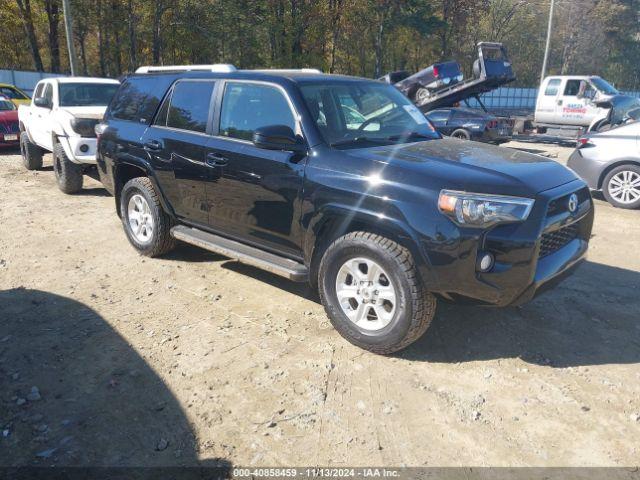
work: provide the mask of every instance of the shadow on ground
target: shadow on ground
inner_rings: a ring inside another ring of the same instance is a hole
[[[425,336],[397,356],[406,360],[434,362],[465,362],[518,357],[529,363],[559,368],[575,366],[640,363],[640,287],[640,273],[586,261],[574,274],[553,290],[549,291],[522,307],[499,309],[457,306],[440,302],[435,320]]]
[[[440,301],[435,319],[424,337],[396,356],[407,360],[433,362],[465,362],[518,357],[529,363],[555,367],[640,363],[640,295],[640,272],[589,262],[585,262],[574,274],[552,290],[545,293],[521,307],[491,308],[456,305]],[[319,303],[318,294],[306,284],[292,282],[267,272],[228,260],[222,267],[253,278],[285,291]]]
[[[97,313],[85,305],[68,298],[37,290],[14,289],[0,292],[0,418],[3,434],[0,440],[0,466],[134,466],[138,467],[169,466],[230,466],[225,460],[215,459],[199,462],[194,434],[182,407],[158,375],[132,347]]]

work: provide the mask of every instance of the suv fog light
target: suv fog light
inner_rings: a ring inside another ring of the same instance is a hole
[[[79,148],[79,149],[82,153],[86,153],[89,149],[89,146],[86,144],[81,144]]]
[[[494,264],[494,256],[490,253],[484,252],[480,252],[477,262],[477,269],[481,272],[488,272],[493,268]]]

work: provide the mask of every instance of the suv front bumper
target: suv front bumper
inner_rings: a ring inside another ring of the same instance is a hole
[[[535,205],[526,222],[499,226],[487,232],[474,232],[470,229],[462,231],[458,241],[458,248],[451,250],[449,245],[446,258],[441,252],[426,252],[436,277],[434,290],[448,298],[461,302],[493,306],[520,305],[567,277],[586,257],[593,221],[593,203],[587,186],[580,179],[565,185],[538,194]],[[476,264],[480,251],[494,254],[495,264],[490,272],[482,273],[477,270]],[[574,193],[579,196],[579,204],[575,212],[570,212],[567,207],[569,196]],[[434,265],[434,259],[441,261],[442,265]]]

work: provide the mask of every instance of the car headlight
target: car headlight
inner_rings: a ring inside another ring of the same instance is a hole
[[[438,206],[440,211],[459,225],[473,227],[486,227],[500,223],[520,222],[526,220],[534,204],[534,200],[527,198],[462,192],[446,190],[441,190],[439,197]]]
[[[96,119],[79,118],[75,117],[71,119],[70,124],[74,132],[84,137],[95,137],[95,133],[94,129],[96,125],[99,121]]]

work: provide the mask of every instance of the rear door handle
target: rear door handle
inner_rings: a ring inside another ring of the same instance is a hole
[[[209,153],[206,157],[206,163],[207,165],[212,167],[219,166],[226,166],[228,163],[228,159],[214,153]]]
[[[158,151],[162,149],[162,143],[156,140],[151,140],[143,144],[143,146],[144,150],[149,151]]]

